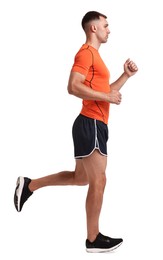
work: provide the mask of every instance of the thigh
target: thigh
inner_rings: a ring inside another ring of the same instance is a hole
[[[106,176],[105,175],[107,163],[107,156],[102,155],[98,150],[95,150],[91,155],[82,159],[83,166],[88,177],[89,182],[99,178],[102,176]]]
[[[88,183],[88,178],[87,174],[83,165],[83,159],[77,159],[76,162],[75,171],[74,175],[75,181],[78,185],[87,185]]]

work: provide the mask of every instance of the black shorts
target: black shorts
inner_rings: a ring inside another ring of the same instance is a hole
[[[101,121],[95,119],[89,118],[80,114],[76,119],[74,122],[73,126],[72,131],[74,146],[74,156],[76,159],[80,159],[84,157],[86,157],[92,154],[95,149],[98,149],[101,154],[107,156],[107,151],[108,131],[108,126],[104,123]]]

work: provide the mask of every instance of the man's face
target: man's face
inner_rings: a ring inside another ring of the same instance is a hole
[[[110,32],[107,20],[103,17],[100,17],[100,19],[95,21],[96,30],[96,34],[97,38],[100,43],[106,43],[108,38],[108,36]]]

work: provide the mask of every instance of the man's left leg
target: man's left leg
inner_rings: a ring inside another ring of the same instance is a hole
[[[35,179],[30,179],[26,177],[22,177],[20,176],[17,181],[17,184],[14,195],[14,202],[16,209],[20,212],[23,206],[26,201],[33,193],[34,192],[39,189],[48,186],[52,186],[77,185],[82,186],[88,184],[88,180],[87,175],[83,166],[82,160],[76,160],[76,164],[75,169],[74,171],[64,171],[39,178]]]

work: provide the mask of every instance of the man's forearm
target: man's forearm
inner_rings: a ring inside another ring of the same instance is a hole
[[[106,93],[97,91],[94,90],[81,83],[78,83],[78,85],[72,88],[68,92],[73,95],[82,99],[87,100],[91,100],[104,101],[108,101],[108,97]]]
[[[111,90],[118,90],[119,91],[128,79],[130,77],[124,72],[116,81],[110,84]]]

